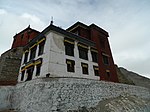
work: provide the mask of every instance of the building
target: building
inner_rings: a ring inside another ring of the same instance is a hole
[[[109,37],[108,32],[107,32],[101,28],[94,24],[92,24],[88,26],[80,22],[78,22],[76,23],[67,29],[67,31],[74,33],[82,37],[92,41],[96,44],[95,46],[98,52],[94,55],[99,55],[97,56],[98,60],[97,60],[99,67],[99,71],[100,79],[103,80],[109,81],[118,82],[118,79],[116,70],[113,59],[109,43],[108,38]]]
[[[12,48],[23,47],[27,44],[29,43],[27,42],[29,42],[40,33],[40,32],[31,28],[30,29],[30,24],[28,27],[17,34],[12,38],[14,38],[13,41]]]
[[[21,60],[23,52],[23,48],[27,43],[28,45],[28,42],[38,35],[40,32],[37,31],[33,29],[28,26],[28,27],[14,36],[14,38],[11,49],[10,49],[3,53],[0,57],[0,85],[13,85],[17,84],[18,75],[21,62]]]
[[[108,33],[102,29],[97,26],[93,24],[89,26],[79,22],[77,22],[66,30],[63,29],[59,27],[57,27],[52,24],[51,24],[41,32],[38,36],[33,39],[24,47],[24,51],[21,63],[21,65],[19,73],[18,82],[22,82],[38,78],[45,77],[70,77],[83,78],[99,80],[105,80],[109,81],[118,82],[117,76],[112,56],[110,48],[107,37],[108,37]]]

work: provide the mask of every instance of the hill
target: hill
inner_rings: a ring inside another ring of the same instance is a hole
[[[133,85],[145,87],[150,89],[150,79],[140,75],[131,71],[129,71],[126,69],[122,67],[117,67],[117,72],[119,80],[119,82],[126,84],[130,84]]]

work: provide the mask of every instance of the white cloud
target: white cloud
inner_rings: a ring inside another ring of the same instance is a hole
[[[149,33],[150,25],[149,20],[150,6],[149,8],[150,1],[134,0],[104,0],[106,1],[100,0],[44,0],[44,2],[41,0],[36,0],[36,2],[33,0],[24,0],[20,2],[20,0],[11,1],[9,0],[3,0],[0,11],[0,32],[1,36],[0,39],[0,43],[1,47],[0,52],[1,53],[10,47],[11,42],[12,44],[12,37],[15,33],[20,31],[26,27],[30,24],[34,29],[41,30],[50,23],[51,15],[54,19],[54,24],[66,28],[71,25],[76,21],[80,21],[86,24],[94,23],[108,31],[110,35],[109,39],[110,41],[111,49],[113,50],[113,54],[115,61],[118,65],[126,67],[128,69],[136,71],[142,74],[150,74],[148,68],[150,61],[150,49],[149,51],[150,45]],[[143,65],[144,62],[144,67]]]
[[[0,9],[0,15],[6,14],[7,13],[6,10],[2,9]]]
[[[46,26],[44,22],[34,15],[31,15],[27,13],[25,13],[21,15],[19,15],[7,12],[7,13],[3,14],[3,16],[0,15],[1,16],[0,19],[0,35],[1,33],[0,40],[0,46],[1,44],[0,54],[7,50],[11,48],[11,45],[13,40],[13,36],[17,33],[18,33],[22,30],[25,29],[30,23],[31,28],[35,28],[35,29],[40,31],[44,29]],[[7,11],[0,11],[1,12],[5,12]]]

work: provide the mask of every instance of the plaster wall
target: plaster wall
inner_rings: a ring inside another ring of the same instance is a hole
[[[36,51],[36,55],[34,59],[35,60],[42,58],[43,59],[41,68],[41,72],[39,76],[36,76],[36,67],[34,67],[34,69],[32,79],[35,79],[41,77],[46,77],[47,74],[50,74],[49,77],[74,77],[83,78],[100,80],[100,77],[95,75],[94,71],[93,66],[98,66],[98,63],[93,62],[90,50],[90,46],[89,45],[88,56],[88,60],[80,59],[79,56],[78,46],[77,45],[78,41],[75,41],[74,50],[74,52],[75,56],[69,56],[65,55],[64,35],[60,34],[56,32],[49,31],[49,32],[45,34],[46,40],[44,47],[44,52],[42,55],[38,56],[38,50],[39,44],[37,47]],[[66,59],[74,60],[75,62],[75,72],[67,72],[67,68]],[[21,70],[25,65],[23,62],[25,56],[23,54],[22,63],[20,69],[19,77],[18,78],[18,82],[24,82],[27,78],[27,74],[25,74],[24,79],[25,80],[21,81],[21,74],[22,74]],[[84,63],[88,64],[88,75],[86,75],[82,73],[82,69],[81,62]],[[28,60],[29,62],[30,52],[30,51],[29,50]],[[26,69],[25,71],[27,71]]]

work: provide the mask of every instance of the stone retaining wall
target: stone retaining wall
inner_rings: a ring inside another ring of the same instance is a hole
[[[0,111],[3,110],[7,109],[11,109],[12,107],[12,101],[11,103],[12,99],[12,98],[14,87],[9,86],[5,87],[7,86],[0,86]]]
[[[78,109],[78,107],[92,107],[96,106],[99,102],[105,100],[105,99],[114,98],[126,93],[143,99],[150,99],[150,93],[149,89],[142,87],[133,86],[129,85],[115,83],[109,82],[98,81],[85,79],[65,78],[44,78],[42,79],[38,79],[18,84],[16,86],[14,89],[14,92],[11,97],[12,97],[11,101],[12,103],[13,101],[11,109],[16,109],[21,112],[50,112],[54,111],[65,112],[69,110]]]

